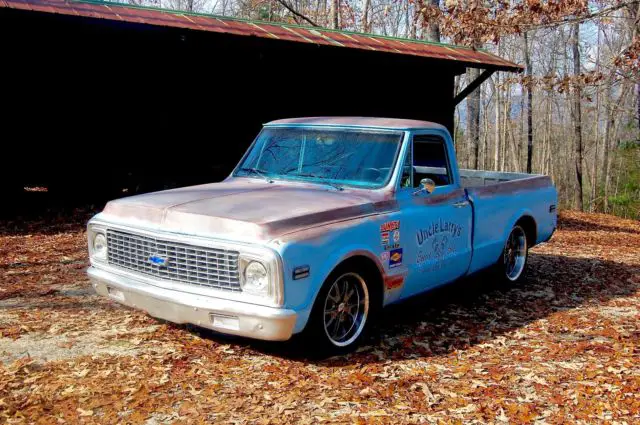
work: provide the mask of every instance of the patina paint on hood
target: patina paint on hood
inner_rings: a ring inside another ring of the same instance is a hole
[[[176,232],[241,240],[269,240],[285,234],[332,222],[390,211],[396,207],[388,193],[368,190],[349,190],[339,191],[320,184],[281,182],[268,183],[259,179],[239,178],[230,178],[222,182],[182,188],[123,198],[108,203],[103,212],[105,219],[113,218],[119,222],[124,222]]]

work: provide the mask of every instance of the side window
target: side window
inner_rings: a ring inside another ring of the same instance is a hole
[[[431,178],[436,184],[436,186],[444,186],[452,183],[450,169],[444,140],[441,137],[432,135],[416,135],[413,140],[413,183],[414,187],[418,187],[422,178]]]

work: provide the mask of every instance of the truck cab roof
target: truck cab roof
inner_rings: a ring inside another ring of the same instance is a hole
[[[370,128],[377,128],[398,130],[437,129],[446,131],[445,127],[439,124],[427,121],[391,118],[358,117],[334,116],[332,117],[308,117],[281,119],[269,122],[264,126],[320,126],[343,127]]]

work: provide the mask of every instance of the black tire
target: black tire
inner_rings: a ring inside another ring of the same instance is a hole
[[[380,293],[374,285],[379,282],[375,274],[355,262],[343,264],[335,269],[325,281],[317,296],[308,321],[302,336],[305,346],[313,350],[310,354],[322,357],[333,355],[345,354],[354,350],[367,336],[379,312],[381,304]],[[357,314],[351,315],[355,310],[352,306],[357,297],[359,308],[364,309],[361,322],[353,319]],[[347,288],[340,303],[335,299],[345,287],[345,282]],[[344,297],[353,291],[353,293],[348,300]],[[357,290],[360,285],[361,291]],[[336,284],[338,288],[336,293]]]
[[[524,279],[528,262],[528,250],[529,246],[526,232],[521,225],[516,224],[512,229],[504,245],[503,250],[498,261],[493,268],[493,273],[500,283],[511,285],[521,284]]]

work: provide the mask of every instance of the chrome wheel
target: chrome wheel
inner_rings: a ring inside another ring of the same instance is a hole
[[[504,263],[504,269],[507,279],[514,281],[518,280],[524,269],[526,264],[527,250],[527,244],[526,235],[521,226],[515,226],[509,236],[505,245],[503,257]]]
[[[348,346],[358,338],[364,329],[369,311],[369,295],[367,287],[362,277],[355,273],[345,273],[334,281],[327,294],[324,303],[323,317],[324,331],[331,343],[339,347]]]

